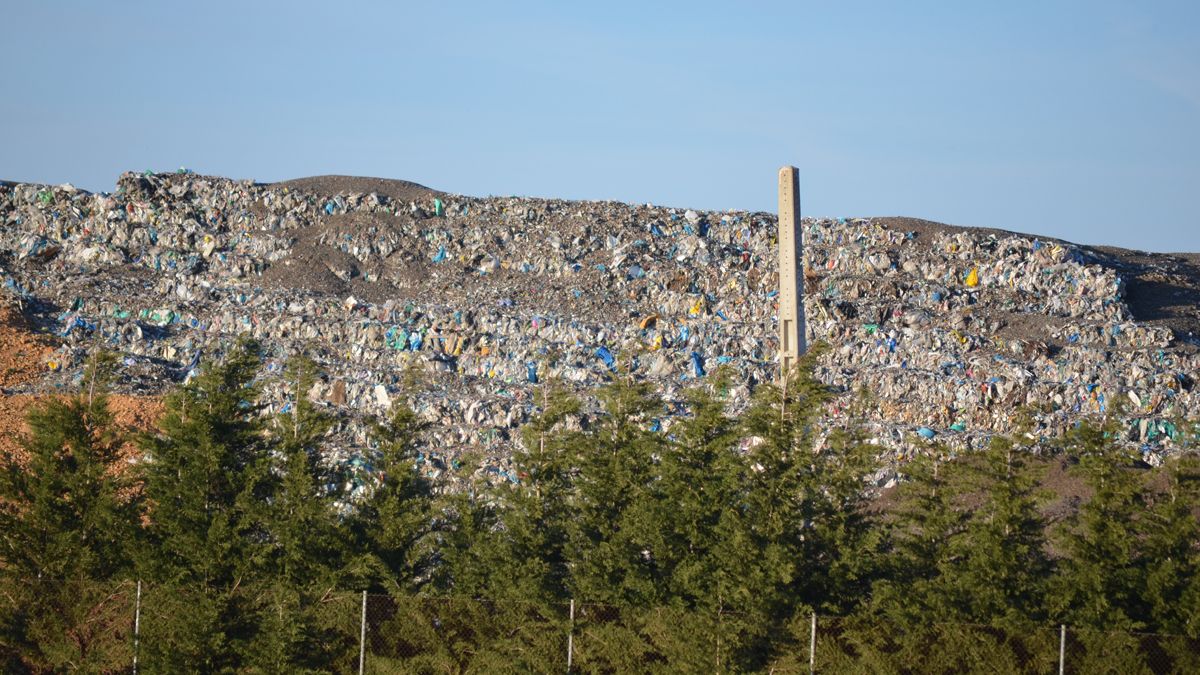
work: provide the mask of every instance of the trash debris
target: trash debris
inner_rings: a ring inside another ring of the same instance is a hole
[[[282,365],[305,350],[325,372],[307,395],[338,416],[326,459],[371,474],[361,462],[371,419],[396,402],[407,403],[436,430],[422,452],[443,482],[467,481],[461,456],[481,457],[474,477],[519,482],[511,461],[520,426],[539,411],[538,388],[557,381],[585,398],[583,419],[600,411],[587,392],[620,372],[655,383],[668,405],[652,424],[665,432],[686,409],[683,388],[719,365],[729,372],[730,409],[743,410],[755,388],[777,377],[775,216],[766,213],[685,211],[649,205],[518,198],[478,198],[445,194],[399,199],[381,193],[344,191],[335,194],[191,174],[125,173],[111,195],[38,185],[0,184],[0,295],[18,304],[62,345],[47,356],[42,379],[21,386],[31,391],[67,387],[79,377],[86,348],[97,340],[122,354],[118,391],[158,394],[222,354],[239,334],[250,334],[265,346],[260,381],[271,413],[293,401],[282,380]],[[1119,267],[1073,246],[1024,236],[951,229],[914,233],[876,220],[804,219],[807,339],[830,344],[815,373],[836,392],[822,425],[861,423],[870,437],[899,459],[929,447],[928,438],[956,449],[982,447],[994,433],[1011,433],[1018,415],[1030,411],[1034,441],[1056,437],[1081,419],[1105,414],[1120,400],[1131,445],[1166,453],[1183,441],[1178,424],[1200,416],[1194,383],[1200,375],[1200,342],[1133,319]],[[871,392],[873,405],[850,420],[851,404],[864,388]],[[416,371],[424,386],[407,386]]]

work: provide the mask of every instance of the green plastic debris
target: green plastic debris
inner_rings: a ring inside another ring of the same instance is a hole
[[[163,310],[150,310],[144,309],[139,312],[139,318],[145,320],[149,323],[161,326],[166,326],[173,322],[177,316],[173,310],[161,309]]]

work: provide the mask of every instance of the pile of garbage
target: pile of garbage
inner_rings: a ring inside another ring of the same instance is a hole
[[[338,415],[327,460],[370,473],[368,423],[401,398],[434,425],[421,470],[451,486],[472,476],[519,483],[511,459],[519,427],[539,410],[539,388],[555,380],[583,395],[620,372],[655,383],[669,406],[655,426],[665,433],[685,410],[682,389],[722,368],[730,374],[733,412],[745,406],[754,388],[777,377],[777,219],[768,213],[708,212],[619,203],[429,194],[405,201],[376,193],[333,193],[181,173],[123,173],[113,194],[94,194],[68,186],[0,184],[0,291],[62,345],[46,358],[44,376],[23,388],[32,393],[67,388],[79,380],[87,351],[99,341],[122,354],[120,391],[158,395],[222,354],[240,334],[251,334],[265,347],[261,381],[274,413],[293,404],[280,376],[288,357],[303,351],[317,360],[325,374],[307,395]],[[825,425],[860,424],[898,460],[937,444],[955,450],[975,448],[1027,418],[1033,440],[1049,438],[1118,404],[1127,421],[1126,441],[1152,461],[1184,442],[1184,423],[1200,414],[1194,385],[1200,363],[1196,347],[1166,328],[1134,321],[1119,272],[1093,253],[1063,242],[950,228],[922,234],[870,219],[804,219],[807,339],[830,344],[816,375],[841,393],[829,406]]]

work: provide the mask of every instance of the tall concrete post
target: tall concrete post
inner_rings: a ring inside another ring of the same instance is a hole
[[[803,257],[798,178],[797,168],[787,165],[779,170],[778,244],[779,248],[779,300],[778,322],[780,334],[780,356],[781,380],[788,376],[806,350],[805,324],[803,298]]]

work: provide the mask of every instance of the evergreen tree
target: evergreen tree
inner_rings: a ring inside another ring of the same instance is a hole
[[[575,468],[573,503],[574,515],[569,525],[566,546],[566,559],[571,572],[570,589],[574,597],[606,604],[640,606],[658,600],[658,566],[656,545],[660,533],[654,519],[654,502],[651,490],[656,473],[655,463],[662,455],[665,445],[662,435],[649,430],[651,421],[663,406],[648,384],[620,376],[597,392],[603,411],[596,423],[584,433],[570,436],[563,441],[565,453]]]
[[[661,580],[660,601],[665,607],[644,613],[642,633],[652,636],[651,647],[677,669],[722,671],[735,667],[748,635],[759,633],[758,617],[745,615],[744,552],[738,549],[743,522],[737,513],[744,499],[745,461],[739,450],[740,424],[726,413],[727,400],[723,394],[729,384],[720,370],[686,392],[688,416],[674,420],[662,458],[659,477],[653,488],[660,542],[653,549]]]
[[[1065,450],[1078,462],[1073,472],[1081,476],[1093,493],[1060,532],[1060,543],[1066,555],[1053,582],[1051,600],[1054,617],[1061,622],[1087,629],[1106,630],[1143,628],[1148,613],[1144,603],[1145,561],[1140,554],[1138,537],[1145,506],[1142,489],[1143,475],[1135,467],[1136,457],[1111,440],[1116,432],[1112,425],[1098,426],[1085,423],[1070,431],[1064,441]]]
[[[806,354],[781,387],[761,386],[745,416],[741,433],[749,444],[743,461],[739,503],[730,512],[736,522],[725,539],[726,548],[722,555],[730,568],[740,572],[725,601],[747,616],[747,626],[755,625],[757,645],[748,649],[757,659],[768,655],[770,647],[783,645],[786,628],[798,613],[807,618],[810,608],[833,608],[848,600],[838,596],[840,591],[866,587],[868,563],[878,545],[870,535],[870,521],[863,512],[866,484],[862,481],[874,459],[872,449],[853,434],[831,439],[831,443],[818,445],[818,421],[831,394],[814,375],[815,365],[827,347],[818,343]],[[750,667],[762,665],[752,661]]]
[[[875,612],[898,624],[911,625],[925,621],[943,619],[950,613],[945,596],[937,589],[942,572],[951,566],[954,549],[949,544],[965,530],[970,515],[957,503],[953,469],[940,456],[944,450],[936,447],[932,452],[913,459],[904,467],[905,481],[900,488],[899,504],[888,525],[891,545],[882,576],[873,588],[872,603]]]
[[[949,542],[951,564],[942,568],[936,591],[945,598],[940,604],[950,611],[944,619],[965,622],[985,623],[1020,630],[1045,619],[1045,586],[1052,569],[1046,550],[1045,523],[1038,510],[1038,483],[1041,466],[1034,463],[1007,438],[997,436],[986,450],[968,455],[958,460],[965,475],[961,490],[972,501],[978,501],[963,531]]]
[[[1150,630],[1200,639],[1200,520],[1196,517],[1200,508],[1200,456],[1190,453],[1169,458],[1159,472],[1165,483],[1165,490],[1155,496],[1155,500],[1142,521],[1144,555],[1147,560],[1145,596],[1150,615]]]
[[[316,365],[306,356],[297,356],[289,362],[284,376],[291,393],[286,409],[276,417],[277,429],[273,439],[273,489],[267,512],[269,520],[269,547],[258,592],[260,601],[258,638],[248,651],[254,663],[271,672],[331,669],[339,659],[346,659],[349,646],[345,635],[339,635],[331,621],[337,614],[327,608],[342,589],[360,587],[361,565],[355,565],[347,532],[334,508],[336,495],[325,487],[332,476],[320,463],[321,442],[332,425],[332,417],[318,408],[307,396],[317,376]]]
[[[254,380],[261,361],[257,344],[241,339],[219,363],[207,364],[202,373],[166,397],[160,433],[145,436],[141,442],[146,455],[141,471],[150,508],[149,541],[139,562],[143,577],[153,583],[146,597],[146,662],[160,670],[210,672],[237,669],[245,664],[245,648],[256,635],[254,585],[271,561],[268,502],[273,486],[269,438],[260,412],[259,389]]]
[[[916,459],[909,467],[910,480],[902,488],[902,505],[893,524],[894,549],[887,576],[877,587],[875,602],[889,617],[910,625],[928,621],[984,623],[1005,627],[1024,627],[1045,618],[1045,584],[1052,567],[1046,551],[1045,523],[1038,510],[1038,480],[1042,465],[1033,463],[1007,438],[997,436],[987,448],[944,463],[933,459]]]
[[[813,525],[804,537],[806,569],[797,579],[796,594],[819,612],[841,614],[852,611],[865,601],[879,570],[885,536],[870,508],[873,499],[865,479],[877,470],[882,449],[864,440],[858,429],[833,430],[820,450],[812,453],[807,495]]]
[[[332,417],[318,408],[307,396],[317,376],[316,366],[309,358],[301,356],[289,362],[285,375],[291,394],[287,410],[277,416],[278,430],[274,436],[275,476],[278,481],[271,503],[271,529],[273,548],[271,554],[272,578],[286,585],[306,585],[319,580],[335,586],[340,580],[333,578],[343,567],[342,555],[348,547],[333,504],[335,495],[326,488],[333,475],[321,465],[321,442],[333,424]]]
[[[81,391],[65,399],[51,398],[34,406],[26,416],[30,432],[21,439],[26,457],[5,456],[0,471],[0,646],[0,659],[7,661],[4,669],[103,670],[113,668],[127,659],[127,611],[132,609],[131,556],[138,533],[138,506],[136,490],[123,459],[126,437],[115,421],[106,395],[115,360],[111,353],[93,355],[85,370]]]
[[[562,428],[565,422],[580,412],[580,402],[551,381],[539,385],[541,410],[522,430],[522,447],[514,452],[514,463],[521,480],[520,487],[493,489],[481,484],[475,494],[455,497],[447,511],[455,516],[442,536],[448,537],[444,555],[448,577],[442,585],[458,594],[527,602],[558,603],[568,600],[569,571],[566,546],[573,509],[575,457],[567,453],[575,446],[578,432]]]
[[[726,402],[716,394],[726,383],[718,380],[712,387],[698,386],[687,391],[687,405],[690,415],[671,426],[672,441],[664,448],[660,480],[656,486],[658,501],[656,516],[661,533],[662,544],[657,556],[664,578],[664,595],[667,603],[687,608],[699,608],[716,616],[720,597],[727,597],[730,585],[740,577],[740,570],[727,564],[725,543],[735,522],[733,512],[741,498],[742,458],[738,455],[739,424],[725,413]]]
[[[432,491],[428,481],[416,471],[417,444],[428,425],[420,420],[410,407],[398,401],[393,404],[388,419],[373,426],[371,440],[374,447],[370,455],[379,483],[358,507],[351,524],[359,550],[369,552],[376,562],[376,582],[383,582],[392,589],[414,590],[426,576],[433,553],[427,536],[430,532]]]
[[[742,499],[734,511],[739,523],[729,543],[730,557],[742,573],[738,599],[739,606],[750,608],[772,622],[783,621],[796,605],[812,606],[818,598],[793,595],[801,574],[816,573],[811,537],[823,490],[814,471],[816,423],[829,396],[827,388],[812,376],[812,369],[824,347],[815,344],[788,377],[783,387],[761,386],[744,417],[743,432],[749,441],[741,481]]]

